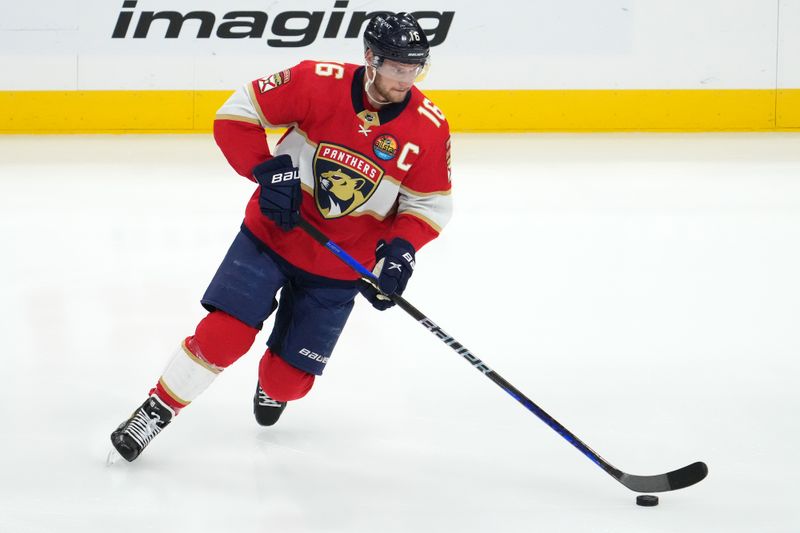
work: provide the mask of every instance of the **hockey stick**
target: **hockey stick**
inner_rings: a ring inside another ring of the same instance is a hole
[[[394,295],[389,297],[402,309],[466,360],[570,443],[588,458],[631,491],[647,493],[672,491],[693,485],[704,479],[708,473],[707,465],[700,461],[667,473],[649,476],[641,476],[628,474],[614,467],[546,412],[478,358],[421,312],[400,296]],[[315,240],[324,246],[355,271],[362,276],[362,280],[375,286],[376,276],[305,220],[301,219],[298,225]]]

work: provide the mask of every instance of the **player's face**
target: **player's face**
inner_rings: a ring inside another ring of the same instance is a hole
[[[374,81],[368,85],[368,90],[381,100],[391,103],[398,103],[403,101],[414,82],[422,77],[427,70],[427,65],[403,63],[386,59],[378,61],[371,50],[367,50],[365,57],[368,68],[368,75],[372,80],[374,76]]]
[[[411,88],[416,77],[417,69],[413,67],[413,76],[410,72],[404,77],[387,75],[384,69],[388,66],[389,68],[397,68],[397,72],[403,72],[408,65],[399,63],[395,63],[396,67],[386,64],[395,62],[387,61],[376,71],[375,80],[372,87],[378,94],[383,99],[393,103],[398,103],[403,101]]]

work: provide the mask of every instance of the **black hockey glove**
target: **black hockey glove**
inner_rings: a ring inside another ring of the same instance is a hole
[[[264,215],[272,220],[284,231],[290,230],[298,224],[300,215],[300,207],[302,199],[301,185],[298,168],[294,166],[289,155],[283,154],[259,164],[253,170],[253,175],[261,187],[259,199],[260,210]]]
[[[375,289],[371,284],[362,281],[360,287],[361,294],[377,309],[383,311],[395,305],[395,303],[385,295],[402,294],[413,272],[415,264],[415,250],[410,243],[400,238],[395,238],[388,245],[383,239],[378,242],[376,250],[376,265],[373,271],[377,278],[377,282],[380,292]]]

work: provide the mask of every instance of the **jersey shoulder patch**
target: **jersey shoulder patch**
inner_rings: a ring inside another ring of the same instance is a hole
[[[291,67],[258,79],[255,85],[257,90],[261,94],[286,86],[293,82],[302,84],[302,80],[306,78],[314,73],[315,65],[314,61],[305,60]]]
[[[291,69],[286,69],[284,70],[259,79],[257,81],[258,90],[262,94],[287,84],[291,81],[292,77]]]

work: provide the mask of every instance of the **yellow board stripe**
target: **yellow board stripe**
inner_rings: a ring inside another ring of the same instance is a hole
[[[800,89],[767,90],[460,90],[425,91],[427,95],[445,112],[453,131],[493,132],[534,131],[766,131],[800,129]],[[211,131],[216,112],[233,91],[188,91],[0,91],[0,132],[5,133],[206,133]]]
[[[800,90],[794,90],[786,89],[777,91],[776,99],[777,121],[779,127],[788,128],[800,128]]]

